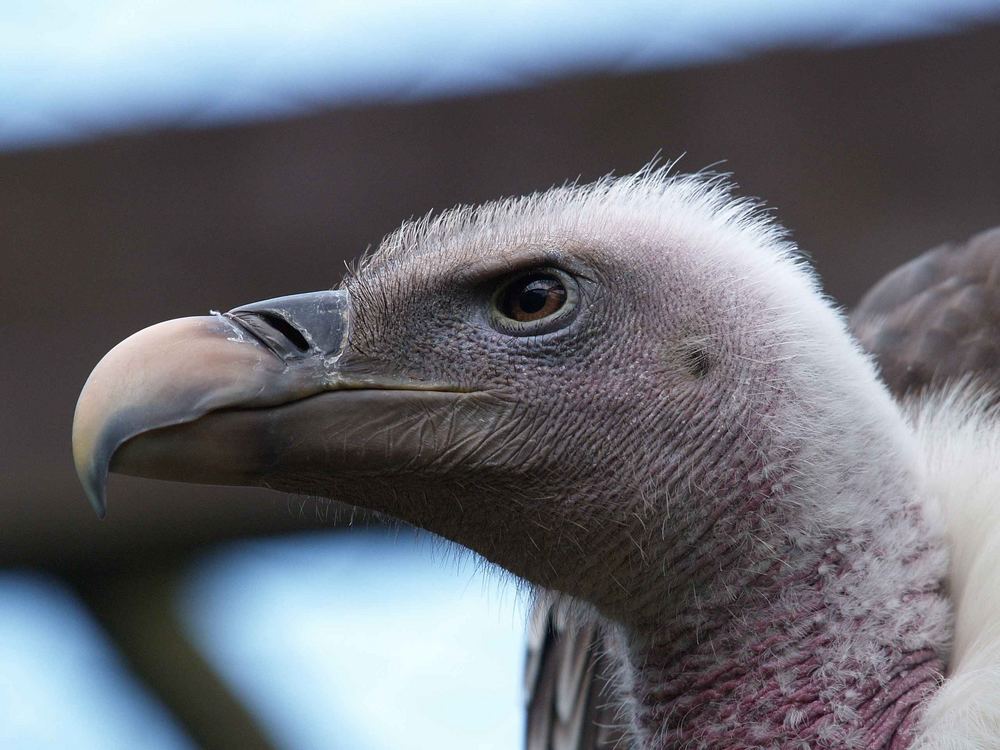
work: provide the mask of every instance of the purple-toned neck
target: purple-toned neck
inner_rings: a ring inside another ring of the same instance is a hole
[[[655,634],[629,638],[625,646],[630,675],[626,684],[631,700],[638,747],[650,750],[745,748],[868,750],[907,750],[914,740],[923,703],[939,686],[944,667],[935,640],[922,631],[926,623],[939,620],[943,599],[935,589],[902,589],[894,601],[876,602],[852,594],[865,590],[865,576],[887,574],[890,570],[853,561],[833,549],[820,557],[811,575],[787,572],[753,598],[758,606],[748,606],[748,601],[705,601],[696,614],[681,616]]]
[[[788,393],[771,387],[685,414],[676,427],[685,439],[668,439],[670,445],[688,446],[645,461],[666,484],[644,494],[654,523],[640,521],[618,536],[606,559],[615,576],[585,576],[586,581],[613,581],[589,598],[608,621],[612,655],[619,668],[617,684],[637,747],[643,750],[712,750],[750,748],[786,750],[907,750],[914,744],[924,704],[941,683],[944,653],[952,631],[951,609],[941,589],[948,559],[940,528],[925,512],[915,451],[898,414],[869,392],[810,397],[794,408],[783,405]],[[794,392],[809,392],[811,381],[796,381]],[[784,382],[776,373],[768,383]]]
[[[635,716],[641,747],[662,750],[705,748],[828,748],[868,750],[904,750],[910,747],[916,731],[920,705],[938,688],[943,670],[942,660],[932,649],[893,655],[881,672],[839,684],[825,676],[821,642],[804,641],[799,648],[774,650],[764,642],[754,645],[758,658],[754,664],[738,657],[706,659],[704,654],[692,654],[680,660],[659,665],[651,654],[635,680]]]

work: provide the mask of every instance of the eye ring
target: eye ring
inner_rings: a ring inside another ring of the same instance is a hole
[[[502,333],[513,336],[533,336],[551,332],[563,327],[571,321],[579,301],[579,288],[577,282],[570,274],[555,268],[545,267],[520,272],[504,280],[492,295],[490,309],[490,319],[493,327]]]

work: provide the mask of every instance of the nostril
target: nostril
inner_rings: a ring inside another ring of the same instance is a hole
[[[228,315],[237,320],[245,329],[278,353],[280,349],[287,349],[285,342],[289,343],[302,354],[310,351],[310,345],[308,341],[300,330],[280,315],[265,311],[233,312]],[[274,334],[280,334],[280,338]]]
[[[310,347],[308,342],[301,331],[282,317],[272,313],[262,312],[256,314],[261,318],[287,338],[299,351],[304,352],[308,351]]]
[[[346,345],[350,308],[346,291],[327,290],[325,291],[280,297],[237,307],[224,314],[235,324],[283,359],[288,360],[321,357],[325,363],[340,357]]]

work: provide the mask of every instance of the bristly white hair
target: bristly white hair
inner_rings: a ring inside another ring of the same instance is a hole
[[[736,236],[793,257],[798,256],[793,245],[787,241],[787,232],[758,199],[734,196],[735,186],[728,174],[708,171],[686,174],[673,172],[678,160],[659,164],[655,159],[635,174],[620,176],[608,175],[584,186],[574,182],[535,193],[474,205],[463,205],[407,222],[384,239],[377,249],[361,257],[351,275],[363,277],[368,269],[446,250],[454,263],[454,253],[464,252],[473,257],[498,246],[533,240],[537,227],[544,226],[553,237],[584,235],[610,218],[624,219],[638,233],[650,235],[666,221],[675,232],[695,241],[702,236],[716,241],[722,236]]]

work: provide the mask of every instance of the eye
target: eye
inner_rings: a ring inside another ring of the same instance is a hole
[[[507,285],[499,301],[498,307],[501,313],[507,317],[519,322],[529,322],[539,320],[557,312],[565,305],[567,297],[566,288],[559,278],[546,274],[533,274],[521,278]]]
[[[541,269],[522,273],[504,281],[494,294],[491,315],[495,327],[510,335],[536,335],[556,330],[569,322],[577,303],[579,294],[575,280],[568,274],[557,269]]]

